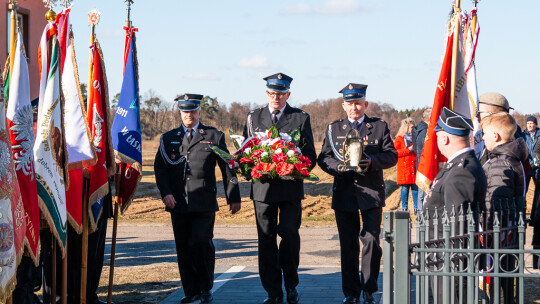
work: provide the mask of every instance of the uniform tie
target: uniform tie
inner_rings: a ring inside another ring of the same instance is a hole
[[[192,139],[192,134],[193,130],[192,128],[188,128],[187,133],[188,131],[187,135],[188,143],[190,143]]]
[[[274,123],[272,124],[277,124],[278,119],[277,115],[281,112],[278,110],[274,110],[272,111],[273,117],[272,122]]]
[[[361,123],[358,121],[354,121],[354,126],[356,130],[360,131]]]

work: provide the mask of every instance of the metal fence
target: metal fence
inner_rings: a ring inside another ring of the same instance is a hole
[[[409,212],[385,212],[383,220],[383,259],[384,263],[383,286],[383,303],[451,304],[458,303],[524,303],[524,278],[540,276],[538,270],[532,268],[534,256],[540,256],[540,250],[525,250],[525,228],[523,199],[496,201],[491,211],[487,211],[478,204],[469,205],[459,210],[428,210],[418,213],[413,224]]]

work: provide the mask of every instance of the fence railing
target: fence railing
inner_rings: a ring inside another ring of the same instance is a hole
[[[459,210],[428,210],[418,213],[413,224],[409,212],[385,212],[383,220],[383,258],[384,264],[383,287],[383,303],[451,304],[458,303],[524,303],[524,277],[539,277],[539,272],[532,267],[533,255],[540,256],[540,250],[525,250],[525,228],[523,199],[494,201],[490,212],[478,204],[470,204]]]

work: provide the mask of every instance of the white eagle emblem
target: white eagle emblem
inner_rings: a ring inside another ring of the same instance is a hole
[[[103,118],[99,115],[98,110],[97,112],[96,104],[94,104],[93,110],[94,114],[93,123],[95,129],[93,143],[97,152],[101,152],[101,150],[99,147],[101,143],[102,137],[102,122],[104,122]]]
[[[30,180],[34,180],[34,174],[33,165],[34,161],[33,152],[33,148],[35,137],[32,127],[33,121],[33,114],[31,105],[27,105],[20,108],[15,114],[13,121],[13,125],[10,129],[16,137],[14,138],[18,143],[12,147],[13,151],[13,155],[16,171],[22,171],[26,176],[30,175]]]
[[[8,146],[5,141],[0,140],[0,181],[6,182],[7,180],[7,184],[11,184],[12,182],[12,175],[10,169],[10,162],[11,162],[9,150]]]

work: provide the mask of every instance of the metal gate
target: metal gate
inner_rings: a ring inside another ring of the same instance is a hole
[[[384,263],[383,288],[383,303],[451,304],[458,303],[524,303],[524,277],[539,277],[538,269],[533,269],[532,265],[540,254],[540,250],[525,250],[525,225],[523,209],[523,199],[499,201],[494,203],[492,212],[481,210],[478,204],[469,204],[465,209],[447,211],[429,210],[418,213],[413,222],[408,211],[385,212],[383,220],[383,259]]]

